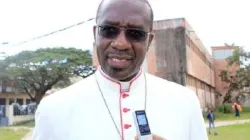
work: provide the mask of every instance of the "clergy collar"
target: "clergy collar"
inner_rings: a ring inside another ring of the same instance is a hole
[[[102,77],[104,77],[104,80],[106,80],[110,82],[118,84],[120,87],[120,92],[129,92],[130,90],[131,85],[135,82],[138,81],[139,77],[141,76],[142,70],[141,68],[138,73],[134,78],[129,81],[123,82],[124,81],[119,81],[115,79],[112,78],[104,72],[100,66],[99,65],[98,70]]]

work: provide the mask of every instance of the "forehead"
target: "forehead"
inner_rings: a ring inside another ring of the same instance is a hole
[[[108,0],[104,2],[99,11],[98,21],[98,24],[112,24],[121,26],[132,27],[136,27],[141,28],[145,30],[149,30],[150,28],[150,11],[148,7],[145,3],[132,0],[112,0],[108,1]]]

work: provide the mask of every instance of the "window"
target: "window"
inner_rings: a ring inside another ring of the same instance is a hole
[[[0,105],[6,105],[6,99],[2,98],[0,98]]]
[[[13,102],[14,104],[14,99],[10,98],[9,100],[9,104],[10,106]]]
[[[225,59],[231,56],[232,56],[234,50],[232,49],[228,50],[214,50],[213,55],[214,58],[219,59]]]
[[[17,103],[20,105],[23,105],[23,99],[17,99]]]
[[[26,104],[30,104],[31,103],[31,99],[26,99]]]

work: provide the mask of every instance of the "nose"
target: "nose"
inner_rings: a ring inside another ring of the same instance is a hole
[[[131,43],[127,40],[124,30],[122,30],[118,36],[112,41],[111,45],[112,47],[117,49],[120,50],[127,50],[131,48],[132,47]]]

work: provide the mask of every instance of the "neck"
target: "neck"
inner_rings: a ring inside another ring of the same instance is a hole
[[[133,74],[129,77],[123,80],[117,80],[123,82],[127,82],[131,81],[134,77],[136,77],[139,72],[139,70]]]

